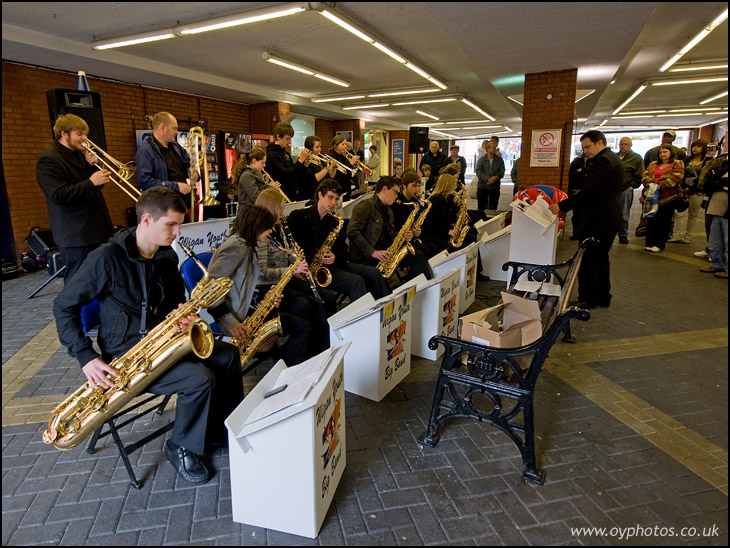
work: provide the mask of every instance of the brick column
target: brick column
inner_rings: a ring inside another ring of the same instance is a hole
[[[570,165],[577,76],[577,69],[529,74],[525,76],[522,130],[522,147],[519,174],[520,189],[537,184],[545,184],[567,190],[569,165]],[[562,129],[559,167],[530,167],[530,157],[532,142],[532,130]]]

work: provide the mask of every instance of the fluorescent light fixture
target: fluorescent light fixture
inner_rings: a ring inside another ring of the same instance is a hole
[[[520,106],[524,106],[523,103],[514,98],[510,96],[507,96],[507,98],[520,105]]]
[[[705,70],[724,69],[728,69],[728,64],[721,64],[719,65],[714,65],[692,66],[688,66],[676,67],[669,70],[669,72],[675,72],[696,71]]]
[[[320,11],[322,15],[349,32],[357,36],[363,40],[371,44],[376,41],[370,37],[357,29],[353,26],[335,15],[328,10],[324,9]]]
[[[597,90],[593,89],[575,101],[576,104],[580,101],[593,94]]]
[[[376,97],[393,96],[406,95],[426,93],[437,92],[441,90],[434,88],[429,88],[427,89],[410,90],[398,91],[382,92],[380,93],[368,94],[367,97]]]
[[[728,90],[725,90],[725,91],[719,94],[703,100],[698,103],[700,104],[706,104],[713,101],[726,96],[728,95]]]
[[[664,72],[709,34],[718,26],[727,19],[728,13],[728,9],[725,9],[723,13],[722,13],[689,42],[675,55],[666,62],[659,70],[659,72]]]
[[[431,131],[434,133],[448,137],[452,139],[458,139],[459,137],[455,135],[441,132],[432,128]]]
[[[425,104],[430,103],[447,102],[456,101],[456,98],[440,98],[442,99],[420,100],[415,101],[401,102],[393,103],[394,106],[399,106],[417,104]]]
[[[447,89],[447,86],[432,76],[428,78],[429,81],[443,90]]]
[[[642,111],[630,112],[620,113],[619,117],[620,116],[622,117],[634,115],[649,114],[655,114],[668,112],[665,110],[656,110],[654,111]]]
[[[652,118],[656,116],[657,115],[650,115],[646,114],[648,115],[627,115],[613,116],[610,118],[616,120],[621,119],[626,119],[647,118]]]
[[[217,30],[240,25],[282,17],[306,11],[303,6],[296,6],[285,9],[274,11],[266,11],[262,12],[259,10],[246,14],[239,14],[227,17],[213,19],[206,21],[177,27],[176,31],[181,35],[195,34],[203,32]]]
[[[614,115],[618,114],[620,111],[648,87],[648,84],[642,84],[631,96],[612,113]]]
[[[495,121],[495,118],[494,118],[486,112],[476,105],[467,99],[463,98],[460,100],[465,104],[469,106],[487,118],[492,121]]]
[[[102,50],[150,42],[168,39],[177,37],[172,28],[171,28],[147,33],[142,33],[119,38],[105,40],[95,41],[91,43],[94,50]]]
[[[726,75],[725,77],[705,78],[692,79],[688,80],[660,81],[656,82],[652,82],[652,85],[659,86],[675,85],[679,85],[699,83],[710,83],[715,82],[728,81],[728,77]]]
[[[377,42],[373,42],[372,45],[401,64],[405,64],[406,60],[385,46]]]
[[[471,120],[467,121],[456,121],[446,122],[446,124],[459,124],[461,125],[475,123],[480,123],[483,121],[481,120]],[[498,126],[493,126],[496,127],[500,127]]]
[[[320,72],[316,70],[281,58],[265,52],[263,54],[263,59],[274,64],[324,80],[343,87],[349,87],[351,83],[340,79]]]
[[[316,99],[312,99],[312,102],[316,103],[320,103],[351,100],[361,99],[367,97],[364,95],[353,95],[351,96],[346,96],[326,98]]]
[[[487,129],[492,129],[497,128],[502,126],[473,126],[471,127],[451,127],[447,129],[452,130],[463,130],[470,131],[468,130]]]
[[[416,113],[421,114],[419,115],[425,116],[434,120],[439,120],[440,118],[433,115],[424,111],[418,110],[416,110]]]
[[[703,116],[716,114],[718,113],[705,113],[699,112],[697,113],[685,113],[665,114],[657,115],[657,117],[678,117],[699,116]]]
[[[716,110],[720,110],[720,107],[707,107],[705,108],[698,108],[676,109],[672,109],[667,112],[690,112],[703,111]]]
[[[505,129],[509,132],[513,132],[512,131],[509,127],[505,126],[504,125]]]
[[[598,127],[601,127],[605,125],[609,120],[608,118],[604,120]]]
[[[386,107],[391,105],[388,103],[377,103],[379,104],[358,105],[354,106],[342,107],[342,110],[351,110],[368,109]]]

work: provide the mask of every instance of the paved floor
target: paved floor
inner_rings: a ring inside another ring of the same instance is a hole
[[[131,456],[144,487],[133,490],[115,448],[104,440],[93,457],[79,448],[62,453],[40,441],[51,408],[82,383],[81,371],[58,344],[50,305],[63,282],[53,282],[33,300],[24,297],[47,277],[41,272],[3,282],[2,545],[176,545],[199,544],[236,545],[404,545],[489,544],[728,545],[727,281],[699,271],[704,262],[691,254],[703,247],[704,235],[695,233],[692,245],[670,244],[667,252],[654,256],[643,251],[643,241],[632,237],[629,245],[614,244],[611,254],[614,301],[610,308],[593,310],[591,321],[573,325],[579,344],[556,343],[538,383],[535,403],[538,459],[547,476],[544,486],[522,482],[520,454],[504,435],[479,422],[455,421],[443,428],[437,448],[420,448],[415,439],[425,430],[438,366],[433,362],[414,358],[411,374],[379,404],[347,394],[347,467],[318,538],[313,540],[232,522],[228,450],[208,455],[218,473],[207,485],[193,487],[178,479],[161,451],[160,439]],[[478,282],[476,307],[495,304],[502,282]],[[559,246],[558,258],[568,257],[577,246],[567,239]],[[603,528],[602,534],[578,529],[590,527]],[[247,391],[257,380],[253,376],[246,379]],[[173,415],[169,410],[153,426]]]

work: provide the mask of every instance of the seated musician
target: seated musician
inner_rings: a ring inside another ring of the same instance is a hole
[[[401,190],[396,201],[391,207],[393,212],[396,232],[400,230],[412,212],[414,205],[418,207],[419,215],[423,212],[425,205],[420,198],[422,187],[421,178],[414,169],[411,171],[406,171],[401,180]],[[422,228],[418,227],[413,229],[413,238],[411,242],[415,249],[420,250],[426,258],[431,257],[437,253],[432,251],[421,239]],[[430,214],[430,210],[426,217]]]
[[[269,187],[264,180],[263,171],[266,166],[267,155],[261,148],[255,148],[247,155],[243,155],[232,169],[231,179],[238,181],[238,200],[239,206],[246,204],[253,204],[260,193]]]
[[[142,193],[136,205],[138,225],[118,232],[110,241],[91,253],[54,302],[54,312],[60,341],[79,362],[91,387],[110,388],[117,373],[108,364],[112,358],[123,356],[185,299],[185,289],[179,273],[177,255],[170,246],[179,234],[186,208],[181,198],[170,188],[154,187]],[[182,478],[191,483],[206,483],[212,475],[200,458],[206,447],[228,442],[223,421],[244,398],[238,349],[226,343],[216,342],[213,352],[208,359],[197,358],[193,353],[188,354],[166,371],[146,389],[153,394],[178,394],[173,433],[165,445],[165,455]],[[81,307],[96,298],[100,307],[100,322],[97,342],[101,351],[101,357],[94,349],[91,339],[85,336],[81,319]],[[169,328],[186,330],[194,317],[188,316]]]
[[[279,308],[283,322],[285,321],[288,333],[297,333],[307,330],[311,333],[307,341],[305,338],[306,348],[303,358],[307,359],[329,348],[329,327],[324,305],[320,300],[319,292],[315,295],[306,277],[308,264],[306,260],[301,262],[283,291],[284,298]],[[273,231],[267,242],[258,244],[257,250],[261,267],[261,275],[259,279],[259,291],[264,291],[281,279],[295,257],[291,251],[297,243],[288,241],[283,224],[285,203],[284,196],[276,189],[266,189],[257,198],[256,204],[265,207],[276,217],[276,223]],[[284,319],[287,315],[293,317]]]
[[[247,204],[239,208],[229,237],[215,252],[209,266],[210,278],[226,277],[232,279],[233,287],[224,299],[208,308],[208,311],[226,334],[235,338],[239,343],[248,344],[256,337],[256,331],[262,325],[247,327],[244,321],[256,307],[270,305],[272,309],[266,320],[272,319],[275,315],[273,308],[280,305],[283,295],[278,295],[273,303],[264,302],[265,295],[257,294],[257,285],[262,269],[258,254],[258,243],[266,243],[274,228],[277,219],[267,208],[253,204]],[[301,362],[311,330],[309,322],[300,322],[295,316],[281,312],[282,330],[288,336],[286,340],[273,337],[264,342],[258,351],[267,352],[273,349],[274,345],[281,346],[273,352],[290,366]]]
[[[447,249],[449,245],[449,239],[456,235],[453,229],[459,209],[452,199],[457,187],[457,179],[455,175],[443,174],[438,177],[436,185],[429,198],[432,205],[431,209],[421,228],[422,230],[421,238],[434,254]]]
[[[329,314],[334,313],[334,302],[336,298],[336,292],[346,294],[352,303],[369,291],[376,300],[391,293],[382,275],[376,268],[347,261],[348,251],[344,230],[340,230],[330,250],[323,254],[322,265],[331,272],[332,280],[326,289],[319,288],[320,294],[327,303]],[[302,249],[309,264],[339,224],[339,220],[332,215],[342,190],[335,179],[324,179],[317,188],[315,204],[307,208],[293,211],[289,216],[288,223],[294,238]],[[317,277],[317,272],[312,271],[312,275]]]
[[[299,181],[299,186],[297,190],[296,201],[312,200],[315,194],[315,191],[320,182],[326,178],[334,178],[337,164],[334,160],[326,161],[323,159],[316,163],[311,159],[320,157],[322,150],[322,146],[321,139],[316,136],[307,136],[304,143],[304,148],[310,151],[310,158],[305,161],[306,172]]]
[[[399,190],[399,181],[392,177],[381,177],[375,187],[375,194],[371,199],[363,201],[355,206],[347,231],[353,262],[364,264],[375,262],[387,263],[392,257],[389,248],[398,234],[395,227],[393,213],[390,208],[396,201]],[[408,252],[399,265],[410,269],[408,280],[422,273],[430,279],[430,271],[427,259],[421,250],[412,255]],[[407,229],[403,233],[404,242],[410,242],[413,237],[413,232]]]

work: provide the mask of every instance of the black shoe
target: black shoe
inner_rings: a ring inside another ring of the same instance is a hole
[[[168,443],[165,443],[164,451],[167,458],[181,477],[190,483],[199,484],[205,483],[211,479],[211,473],[201,461],[198,456],[183,447],[179,447],[175,450],[171,449]]]
[[[622,244],[628,244],[629,242],[628,238],[625,236],[620,236],[619,239],[619,243]]]
[[[583,309],[595,309],[597,306],[597,304],[592,302],[582,301],[574,301],[569,304],[573,306]]]

